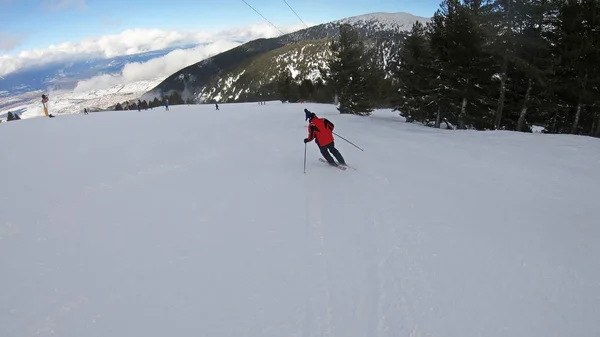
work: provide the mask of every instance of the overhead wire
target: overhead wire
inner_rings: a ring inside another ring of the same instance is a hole
[[[286,0],[283,0],[285,3],[290,9],[298,18],[308,29],[308,26],[300,17],[296,12],[289,4]]]
[[[275,28],[283,35],[285,34],[276,26],[271,22],[264,16],[253,7],[247,2],[244,0],[242,0],[244,3],[252,9],[264,19]]]

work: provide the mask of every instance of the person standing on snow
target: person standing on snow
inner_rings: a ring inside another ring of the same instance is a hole
[[[313,113],[306,109],[304,110],[306,118],[309,122],[308,129],[308,138],[304,138],[304,143],[308,143],[314,139],[319,148],[321,153],[325,159],[330,165],[335,166],[342,165],[347,166],[344,159],[339,151],[335,148],[334,139],[332,132],[334,128],[334,124],[326,118],[318,118],[315,113]],[[338,163],[335,162],[331,155],[332,154],[338,161]]]

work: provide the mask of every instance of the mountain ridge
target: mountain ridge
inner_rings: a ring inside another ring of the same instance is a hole
[[[179,93],[186,101],[190,99],[198,103],[217,101],[224,102],[235,102],[241,99],[261,99],[265,96],[272,99],[272,86],[263,90],[255,86],[245,96],[238,91],[243,84],[237,86],[237,93],[232,93],[230,89],[241,79],[255,83],[275,80],[272,75],[273,71],[268,64],[264,62],[262,67],[248,71],[244,69],[239,70],[243,65],[252,64],[252,60],[264,58],[267,53],[283,53],[277,50],[288,48],[292,53],[306,47],[305,42],[310,41],[322,48],[315,48],[315,55],[303,55],[304,61],[314,56],[313,65],[307,72],[315,74],[318,70],[318,66],[324,66],[325,59],[330,55],[324,48],[327,41],[331,41],[339,35],[339,26],[346,23],[352,25],[368,45],[377,47],[378,42],[383,41],[395,40],[411,28],[412,24],[417,21],[428,22],[430,18],[416,16],[405,12],[390,13],[386,12],[374,12],[345,18],[317,25],[273,38],[254,40],[184,68],[168,77],[154,88],[145,94],[144,98],[163,97],[175,92]],[[307,67],[306,63],[301,64],[289,58],[288,68],[298,69]],[[259,78],[248,78],[247,72],[255,73]],[[277,69],[281,70],[284,66],[280,65]],[[231,75],[237,69],[237,75]],[[221,100],[224,96],[228,96],[226,100]]]

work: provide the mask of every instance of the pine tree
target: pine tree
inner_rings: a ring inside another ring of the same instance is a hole
[[[492,58],[485,50],[486,42],[486,36],[483,24],[486,20],[487,8],[482,6],[482,1],[468,0],[463,4],[458,0],[444,0],[434,18],[432,28],[437,29],[432,34],[432,44],[436,67],[440,72],[439,76],[441,83],[445,88],[443,97],[448,103],[446,109],[459,111],[451,115],[451,119],[457,123],[459,128],[464,129],[469,125],[479,129],[484,129],[492,125],[487,114],[491,104],[485,90],[493,73]]]
[[[340,35],[338,40],[331,43],[330,46],[333,56],[328,62],[328,70],[321,73],[323,77],[334,89],[339,96],[340,102],[339,112],[343,113],[349,113],[363,115],[369,115],[372,110],[371,103],[368,96],[368,88],[365,74],[364,45],[359,36],[352,26],[348,24],[342,24],[339,29]]]
[[[446,111],[450,111],[454,106],[452,97],[456,92],[450,85],[451,72],[446,71],[449,66],[449,56],[447,51],[447,47],[450,42],[447,38],[447,31],[445,17],[448,14],[447,9],[442,6],[434,15],[432,19],[427,25],[426,37],[428,38],[431,61],[431,76],[429,83],[433,89],[432,94],[432,98],[435,102],[435,106],[431,107],[436,109],[435,127],[439,129],[442,119],[446,116]]]
[[[596,118],[594,117],[595,105],[600,99],[598,79],[600,75],[598,64],[600,57],[600,2],[593,0],[566,0],[559,9],[558,19],[555,23],[555,33],[556,39],[555,50],[557,62],[556,69],[555,86],[560,89],[558,96],[559,104],[565,107],[556,111],[552,123],[552,129],[556,132],[569,132],[573,134],[586,133],[592,133],[591,126]]]
[[[333,90],[333,86],[328,84],[324,82],[322,78],[318,78],[314,84],[313,98],[315,102],[320,103],[331,103],[333,100],[334,94]]]
[[[433,65],[433,61],[432,54],[424,25],[417,21],[412,27],[409,35],[403,42],[399,50],[394,71],[394,76],[398,85],[398,91],[393,101],[393,109],[399,111],[403,117],[412,117],[414,120],[426,123],[433,118],[431,114],[436,109],[432,107],[434,103],[434,98],[432,98],[436,88],[432,78],[435,74],[432,69]]]
[[[392,107],[390,98],[394,95],[395,89],[393,84],[394,80],[394,70],[395,72],[394,62],[398,60],[395,54],[406,35],[405,32],[375,39],[371,46],[365,50],[364,59],[364,69],[368,90],[367,94],[371,102],[371,107],[388,108]]]
[[[173,91],[168,97],[169,101],[169,105],[176,105],[185,104],[185,102],[182,97],[180,93],[176,91]]]
[[[279,75],[277,85],[279,94],[281,102],[290,101],[292,97],[292,86],[293,78],[291,72],[287,67]]]
[[[512,91],[509,98],[512,102],[511,108],[518,113],[509,114],[503,123],[503,127],[507,129],[515,129],[519,131],[531,131],[526,124],[526,118],[531,108],[539,108],[542,97],[546,89],[548,76],[550,75],[551,65],[550,44],[543,38],[543,31],[545,16],[548,10],[547,4],[548,0],[517,0],[514,4],[514,48],[510,54],[513,67],[511,77],[513,84]],[[516,125],[513,125],[516,118]]]
[[[301,81],[301,83],[299,87],[299,97],[300,99],[305,101],[310,100],[312,100],[312,98],[314,90],[314,86],[311,80],[306,78]]]
[[[493,129],[500,129],[505,105],[509,67],[513,66],[509,63],[509,59],[514,58],[516,48],[514,27],[515,25],[515,0],[496,0],[495,4],[495,10],[490,17],[492,19],[488,33],[491,41],[491,52],[497,57],[497,61],[499,61],[500,67],[498,75],[499,77],[499,91],[493,125]]]

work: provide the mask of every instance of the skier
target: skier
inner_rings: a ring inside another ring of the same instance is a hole
[[[304,138],[304,143],[308,143],[314,139],[319,148],[322,155],[329,164],[333,166],[339,166],[337,165],[347,166],[344,159],[339,151],[335,148],[334,139],[332,132],[334,128],[334,124],[326,118],[318,118],[315,113],[313,113],[306,109],[304,110],[306,118],[309,122],[308,129],[308,138]],[[331,153],[338,160],[337,164],[331,155]]]
[[[43,94],[42,95],[42,101],[44,112],[47,117],[53,118],[54,116],[48,112],[48,108],[47,104],[49,100],[49,98],[47,95]]]

